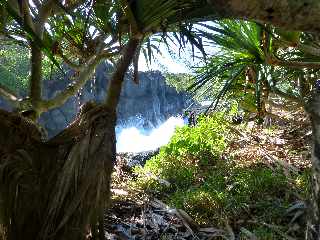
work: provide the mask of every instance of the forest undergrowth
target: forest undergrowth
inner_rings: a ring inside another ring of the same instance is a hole
[[[124,228],[119,230],[121,219],[125,219],[127,227],[127,239],[289,239],[302,239],[304,233],[307,201],[309,192],[311,130],[303,113],[299,112],[301,121],[297,123],[279,119],[267,127],[258,125],[253,122],[236,125],[231,123],[232,116],[225,113],[217,113],[204,117],[200,117],[196,126],[178,128],[169,143],[161,148],[159,154],[148,160],[144,166],[140,166],[130,169],[119,161],[114,174],[113,190],[114,194],[114,205],[111,209],[113,216],[118,218],[119,226],[109,225],[108,232],[125,232]],[[115,220],[109,217],[110,223]],[[135,233],[130,232],[134,227]]]

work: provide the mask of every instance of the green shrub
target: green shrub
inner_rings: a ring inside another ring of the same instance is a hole
[[[186,126],[177,129],[169,144],[161,148],[160,153],[147,162],[143,168],[141,167],[136,168],[135,171],[139,176],[137,183],[145,188],[150,188],[161,189],[165,188],[160,180],[165,180],[171,183],[171,189],[186,189],[197,181],[197,177],[203,168],[211,165],[215,165],[216,162],[226,146],[224,132],[228,123],[224,119],[224,115],[221,113],[211,117],[200,117],[196,126],[191,128]]]
[[[241,168],[220,168],[208,173],[208,177],[203,179],[203,183],[197,186],[191,186],[186,190],[180,189],[174,193],[169,195],[168,200],[169,204],[178,208],[184,209],[200,223],[205,224],[210,224],[223,225],[226,219],[232,219],[232,221],[245,220],[249,220],[254,215],[261,219],[262,221],[273,222],[278,219],[281,224],[281,219],[285,214],[293,194],[286,196],[289,191],[290,186],[284,174],[279,171],[274,172],[266,167],[253,168],[255,169]]]
[[[285,175],[285,171],[280,167],[272,169],[256,159],[252,159],[252,164],[248,165],[237,163],[237,159],[220,158],[226,146],[226,132],[228,125],[221,112],[213,116],[201,118],[196,126],[192,128],[187,127],[179,128],[168,145],[161,148],[160,153],[147,162],[145,166],[136,168],[135,171],[138,175],[135,184],[144,189],[153,190],[161,195],[168,204],[174,207],[184,209],[196,221],[201,224],[222,227],[227,223],[238,232],[243,226],[260,238],[265,234],[265,239],[274,239],[274,231],[262,225],[248,223],[252,220],[262,223],[267,223],[282,226],[288,225],[291,219],[287,214],[287,210],[291,204],[297,200],[299,195],[303,198],[307,196],[309,174],[308,169],[299,174],[294,174],[289,178]]]

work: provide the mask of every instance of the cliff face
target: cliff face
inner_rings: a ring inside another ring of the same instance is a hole
[[[151,71],[149,72],[140,72],[139,77],[140,82],[137,86],[128,75],[125,81],[123,90],[122,90],[120,103],[118,107],[118,126],[125,127],[135,126],[147,130],[157,126],[171,116],[181,114],[184,108],[188,105],[191,100],[185,93],[177,93],[175,89],[166,85],[164,76],[158,71]],[[94,79],[88,82],[78,94],[70,99],[62,106],[43,114],[40,120],[40,122],[47,130],[50,137],[56,134],[67,126],[75,117],[81,104],[89,100],[93,100],[99,102],[103,101],[105,97],[105,92],[112,69],[106,65],[100,65],[97,70]],[[66,87],[68,81],[51,80],[45,82],[43,97],[50,98]]]
[[[134,118],[137,119],[137,115],[140,120],[140,127],[145,128],[150,128],[155,127],[173,115],[181,114],[183,110],[189,102],[189,97],[184,93],[179,93],[173,88],[166,84],[164,76],[158,71],[151,72],[141,72],[139,76],[139,85],[137,85],[131,80],[127,79],[123,89],[118,110],[118,123],[125,126],[130,125],[130,119]],[[137,120],[135,124],[137,125]]]

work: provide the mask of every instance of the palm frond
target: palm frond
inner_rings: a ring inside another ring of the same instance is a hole
[[[196,71],[196,81],[190,86],[189,90],[196,91],[203,89],[210,97],[213,101],[210,107],[214,109],[217,107],[219,100],[229,92],[229,97],[247,94],[246,87],[253,88],[254,92],[253,98],[255,99],[257,108],[261,111],[261,103],[262,91],[266,78],[262,70],[265,63],[265,52],[263,48],[263,35],[264,27],[256,23],[237,20],[224,20],[208,23],[203,23],[199,24],[197,30],[206,40],[210,44],[219,50],[211,56],[209,62],[206,60],[204,65]],[[247,82],[244,71],[249,69],[255,69],[259,71],[257,76],[253,77],[252,84]],[[235,92],[240,93],[234,96]]]
[[[230,89],[231,85],[236,81],[237,81],[238,77],[242,74],[245,69],[245,66],[242,66],[238,71],[233,74],[225,81],[224,85],[220,91],[219,91],[214,100],[208,108],[206,112],[210,110],[214,111],[218,105],[219,102],[225,95]]]
[[[205,38],[212,44],[218,46],[221,50],[226,52],[230,54],[238,55],[240,58],[242,55],[246,56],[250,56],[258,62],[264,61],[263,51],[260,46],[261,36],[261,26],[255,23],[247,22],[236,20],[225,20],[221,21],[212,22],[211,25],[207,24],[199,24],[203,28],[198,30],[199,34]]]

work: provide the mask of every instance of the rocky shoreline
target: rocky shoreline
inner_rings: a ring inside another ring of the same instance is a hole
[[[136,152],[125,152],[117,153],[117,165],[120,164],[123,166],[127,166],[128,168],[132,168],[136,166],[143,166],[146,162],[148,160],[159,153],[159,149],[161,149],[159,148],[155,150],[153,150],[140,152],[134,153]]]

